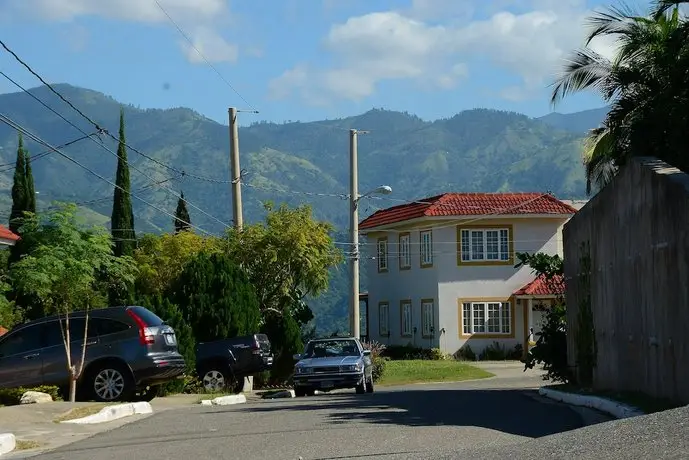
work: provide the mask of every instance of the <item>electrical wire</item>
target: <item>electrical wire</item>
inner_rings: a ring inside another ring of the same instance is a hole
[[[154,0],[159,9],[163,12],[168,19],[175,27],[182,36],[188,43],[205,62],[209,66],[210,66],[222,81],[250,108],[253,113],[259,113],[259,111],[244,98],[238,91],[222,74],[205,56],[194,44],[190,37],[185,32],[181,27],[171,16],[161,4],[158,0]]]
[[[6,74],[2,73],[2,75],[9,79],[42,105],[46,108],[77,130],[88,136],[85,131],[58,112],[42,100],[25,89],[8,77]],[[208,217],[218,222],[226,228],[230,227],[229,225],[218,218],[207,212],[193,203],[186,199],[185,202],[190,206]],[[91,137],[88,138],[112,155],[119,159],[119,155],[111,149],[106,146],[102,143],[97,141]],[[127,161],[127,165],[150,180],[155,182],[155,179]],[[179,199],[182,199],[181,194],[179,194],[170,188],[161,185],[160,188],[165,190],[172,195]],[[97,128],[117,141],[120,141],[97,125],[96,126]],[[184,171],[174,170],[180,174],[185,175]],[[85,118],[90,121],[88,117]]]
[[[135,194],[128,191],[89,168],[51,145],[39,137],[28,131],[28,130],[12,120],[4,114],[0,112],[0,121],[38,143],[50,149],[59,155],[107,183],[127,194],[137,199],[152,208],[182,222],[187,225],[209,236],[213,236],[211,233],[199,227],[187,222],[147,201]]]

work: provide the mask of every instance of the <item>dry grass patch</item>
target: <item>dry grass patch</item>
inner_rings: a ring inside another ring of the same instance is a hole
[[[65,413],[62,414],[53,420],[56,424],[64,421],[72,420],[84,417],[98,413],[101,410],[110,404],[91,404],[93,405],[84,406],[71,409]]]
[[[38,448],[41,444],[36,441],[32,440],[16,440],[16,445],[15,450],[29,450]]]

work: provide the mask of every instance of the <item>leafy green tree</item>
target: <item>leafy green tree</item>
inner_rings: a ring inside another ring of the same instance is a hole
[[[18,144],[12,190],[12,204],[9,225],[9,229],[13,232],[18,234],[21,226],[21,220],[24,216],[24,212],[29,211],[29,203],[27,195],[26,170],[26,153],[23,144],[23,137],[19,133]]]
[[[136,245],[136,237],[134,227],[134,220],[132,204],[130,176],[126,147],[125,134],[124,112],[121,108],[120,115],[119,140],[117,153],[118,161],[115,182],[117,186],[114,191],[114,196],[112,213],[111,218],[111,230],[113,239],[115,244],[114,249],[115,256],[133,255]]]
[[[195,372],[195,346],[196,344],[192,328],[187,322],[178,306],[174,304],[168,299],[160,295],[142,297],[138,304],[147,308],[164,320],[174,329],[179,351],[183,355],[185,359],[188,374],[191,375]],[[163,385],[158,394],[162,395],[174,393],[180,393],[184,388],[184,380],[176,380]]]
[[[162,294],[168,291],[173,283],[180,274],[184,266],[201,252],[211,253],[220,251],[222,247],[220,238],[201,236],[192,232],[182,232],[175,234],[165,234],[159,235],[147,234],[140,239],[139,246],[133,255],[139,269],[136,285],[137,292],[141,295],[151,295]]]
[[[197,342],[204,342],[258,333],[261,320],[258,300],[254,289],[243,270],[228,256],[222,253],[209,253],[201,252],[184,266],[183,270],[171,286],[170,301],[179,306],[185,321],[190,325]]]
[[[618,169],[634,156],[655,156],[685,171],[689,171],[689,156],[685,155],[686,127],[689,123],[689,23],[676,6],[687,1],[671,1],[659,0],[655,2],[655,11],[649,16],[636,15],[628,8],[621,7],[595,13],[589,20],[591,27],[585,47],[574,52],[554,86],[552,97],[553,104],[571,94],[589,90],[597,91],[611,108],[601,127],[591,131],[584,153],[589,194],[594,184],[598,189],[609,183]],[[589,46],[592,40],[601,39],[614,39],[618,47],[615,58],[610,60],[593,51]]]
[[[174,222],[175,228],[175,233],[178,233],[182,231],[192,231],[190,215],[187,208],[186,203],[183,192],[182,192],[177,205]]]
[[[269,312],[261,331],[268,336],[271,342],[271,347],[275,356],[274,363],[270,371],[270,379],[272,384],[284,384],[292,374],[294,367],[293,355],[303,351],[304,344],[302,340],[302,332],[299,324],[291,315],[279,315],[272,312]]]
[[[569,382],[572,378],[567,359],[567,329],[565,301],[563,295],[558,295],[555,302],[548,312],[535,346],[530,350],[525,360],[525,369],[532,369],[538,364],[543,364],[546,373],[543,378],[557,382]],[[514,268],[520,268],[524,266],[529,266],[535,275],[542,278],[551,288],[551,292],[561,292],[564,285],[564,273],[563,260],[557,255],[551,255],[543,253],[516,253],[518,261]]]
[[[32,213],[36,214],[36,194],[30,156],[26,150],[25,153],[25,173],[26,195],[27,202],[26,205],[26,211]]]
[[[301,325],[306,323],[314,317],[304,300],[307,296],[317,296],[328,289],[329,269],[339,264],[343,259],[341,252],[336,248],[330,235],[333,228],[330,223],[317,221],[313,218],[310,206],[291,208],[284,204],[276,209],[268,202],[265,206],[267,213],[265,222],[247,226],[240,232],[233,230],[228,231],[227,248],[228,254],[245,269],[257,293],[262,313],[289,314]]]
[[[35,240],[40,242],[23,258],[11,266],[10,274],[12,281],[21,292],[33,295],[41,302],[47,314],[58,314],[61,319],[62,332],[70,379],[70,401],[75,401],[76,383],[83,370],[86,341],[81,351],[81,357],[74,361],[71,349],[69,325],[70,313],[76,310],[85,310],[88,318],[88,311],[98,300],[98,291],[103,287],[123,286],[133,283],[136,269],[133,259],[129,257],[115,257],[112,253],[112,241],[105,228],[99,227],[83,230],[79,226],[76,216],[77,206],[69,203],[47,214],[43,224],[36,215],[28,216],[20,230],[25,234],[35,235]]]

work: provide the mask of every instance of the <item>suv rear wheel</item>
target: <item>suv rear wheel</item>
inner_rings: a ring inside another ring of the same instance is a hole
[[[122,364],[115,362],[110,362],[98,365],[90,371],[85,380],[90,387],[90,392],[95,401],[104,402],[121,401],[129,399],[134,390],[134,383],[130,371]]]

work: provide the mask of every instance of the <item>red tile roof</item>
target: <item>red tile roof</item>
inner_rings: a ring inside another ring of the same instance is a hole
[[[8,331],[9,330],[1,326],[0,327],[0,336],[1,336],[7,333]]]
[[[551,195],[539,193],[445,193],[439,195],[396,206],[375,212],[360,223],[360,229],[367,229],[423,217],[506,215],[533,214],[576,214],[576,209]]]
[[[555,276],[552,280],[548,280],[542,275],[541,275],[512,294],[516,296],[532,296],[562,295],[565,291],[564,279],[560,276]]]
[[[0,237],[1,239],[5,239],[15,241],[19,240],[20,237],[2,225],[0,225]]]

